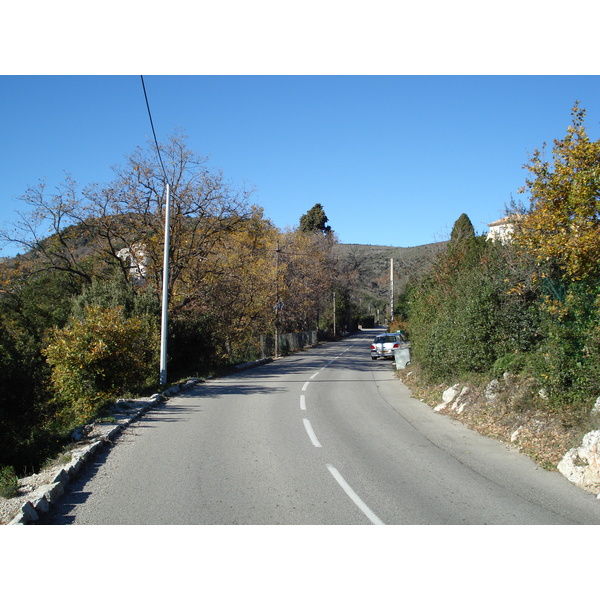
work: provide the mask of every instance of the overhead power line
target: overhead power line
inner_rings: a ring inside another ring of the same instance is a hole
[[[142,85],[148,113],[152,131],[158,156],[162,169],[166,182],[168,180],[157,140],[149,103],[143,76],[141,76]]]

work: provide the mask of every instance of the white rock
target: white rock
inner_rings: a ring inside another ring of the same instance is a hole
[[[49,503],[51,504],[56,501],[56,499],[63,495],[64,491],[64,487],[62,483],[51,483],[53,484],[42,485],[38,490],[39,493],[44,495]]]
[[[496,402],[499,396],[500,390],[501,392],[501,387],[500,383],[497,379],[493,379],[485,388],[484,395],[487,401],[491,403]]]
[[[559,463],[557,467],[560,473],[577,486],[587,490],[596,494],[600,494],[600,430],[595,430],[586,434],[583,439],[581,445],[577,448],[570,449]]]
[[[460,388],[460,384],[456,384],[450,388],[444,391],[442,395],[442,403],[436,406],[434,409],[436,412],[441,410],[454,400],[459,393]]]
[[[50,509],[50,504],[45,496],[42,495],[38,497],[31,500],[31,504],[38,514],[41,512],[48,512]]]
[[[600,413],[600,398],[599,396],[596,400],[594,407],[592,409],[592,414],[595,414]]]
[[[467,386],[462,388],[460,393],[452,405],[451,410],[459,412],[459,408],[460,410],[461,413],[462,411],[461,407],[465,408],[463,405],[467,403],[466,400],[471,388]]]
[[[442,400],[444,403],[448,403],[455,399],[458,394],[459,394],[460,386],[459,384],[456,384],[450,388],[444,391],[442,396]]]
[[[523,426],[519,426],[511,435],[511,437],[510,439],[512,443],[514,443],[520,434],[520,433],[523,428]]]
[[[36,521],[40,518],[37,512],[34,508],[31,502],[26,502],[21,509],[27,521]]]
[[[78,427],[72,432],[71,436],[74,441],[78,441],[82,439],[84,435],[83,428],[84,427]]]
[[[70,479],[67,471],[63,468],[62,468],[57,471],[57,472],[53,479],[52,479],[51,483],[60,483],[64,486],[68,483]]]
[[[461,414],[464,410],[470,403],[467,401],[465,401],[458,406],[456,410],[457,414]]]

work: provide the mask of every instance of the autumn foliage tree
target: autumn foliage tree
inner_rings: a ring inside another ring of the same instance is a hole
[[[320,319],[323,315],[325,303],[331,291],[334,274],[334,260],[332,254],[332,247],[335,242],[333,235],[324,236],[320,231],[304,231],[299,229],[283,233],[281,240],[279,267],[279,278],[280,300],[284,303],[283,314],[284,328],[288,331],[306,331],[317,328]]]
[[[333,247],[338,241],[332,228],[326,224],[329,220],[322,205],[318,202],[300,218],[299,227],[295,234],[295,244],[301,243],[306,250],[299,249],[296,254],[298,258],[295,263],[298,276],[295,284],[301,286],[304,280],[304,292],[300,290],[298,296],[305,300],[302,321],[306,328],[316,313],[316,319],[320,326],[332,332],[350,331],[359,322],[359,300],[357,296],[359,272],[357,268],[353,268],[352,261],[340,261],[335,259],[332,251]]]
[[[585,111],[576,103],[572,110],[572,123],[563,139],[554,141],[551,162],[545,159],[542,151],[536,150],[527,168],[530,175],[521,191],[529,195],[530,207],[513,207],[517,217],[514,242],[521,253],[530,256],[536,267],[530,279],[539,286],[544,314],[544,340],[540,349],[545,359],[544,377],[547,390],[554,397],[569,402],[588,400],[600,393],[600,339],[598,328],[600,317],[600,304],[598,300],[600,292],[600,141],[591,141],[584,127]]]
[[[29,210],[10,228],[0,232],[0,240],[20,244],[25,253],[19,261],[35,271],[64,272],[88,285],[94,278],[107,279],[113,277],[116,267],[124,280],[140,290],[139,281],[131,278],[131,256],[142,253],[145,267],[145,285],[150,285],[160,296],[162,285],[162,266],[166,201],[166,183],[170,184],[170,199],[172,207],[169,294],[175,309],[191,300],[196,292],[192,282],[199,264],[211,253],[222,237],[235,230],[238,224],[249,215],[251,190],[235,189],[218,170],[208,169],[207,160],[188,148],[184,135],[173,135],[160,148],[166,172],[153,146],[138,148],[129,156],[125,165],[114,167],[115,178],[109,183],[88,185],[81,190],[69,175],[54,191],[47,191],[45,182],[29,187],[20,200]]]
[[[264,218],[262,209],[253,207],[249,216],[238,223],[237,228],[219,241],[213,252],[200,266],[195,275],[199,299],[188,307],[211,316],[211,325],[214,341],[214,347],[221,358],[232,362],[250,360],[257,357],[260,347],[260,335],[270,332],[273,327],[273,307],[275,303],[275,287],[276,283],[275,252],[279,232],[270,221]]]
[[[572,110],[572,121],[563,140],[555,140],[552,152],[552,162],[545,159],[543,150],[536,150],[527,168],[530,174],[520,192],[529,194],[530,205],[520,220],[514,239],[522,248],[534,256],[540,266],[542,276],[550,276],[558,272],[569,280],[576,281],[600,276],[600,140],[591,142],[584,128],[585,111],[576,104]]]

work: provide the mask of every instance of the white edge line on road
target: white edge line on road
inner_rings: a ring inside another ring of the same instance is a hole
[[[302,388],[302,391],[306,391],[307,388],[310,382],[305,382]]]
[[[310,378],[311,380],[318,375],[319,372],[314,373],[313,376],[312,374]]]
[[[376,525],[385,525],[369,508],[354,491],[340,474],[336,468],[329,464],[326,466],[338,483],[351,499],[372,523]]]
[[[300,397],[300,406],[301,410],[306,410],[305,397],[306,396],[302,395]]]
[[[305,428],[310,439],[314,446],[319,448],[322,446],[321,445],[316,437],[309,420],[305,418],[303,419],[305,427]]]

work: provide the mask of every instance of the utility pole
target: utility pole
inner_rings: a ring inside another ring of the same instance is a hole
[[[393,264],[393,257],[390,260],[390,324],[394,318],[394,287]]]
[[[279,293],[279,282],[278,278],[279,262],[280,246],[278,240],[276,251],[276,293],[275,314],[275,349],[274,351],[276,359],[279,355],[279,312],[280,308]]]
[[[170,219],[171,209],[169,184],[167,182],[166,187],[166,204],[165,227],[164,250],[163,277],[162,302],[161,335],[160,370],[160,384],[164,386],[167,382],[167,345],[168,323],[168,295],[169,273],[170,228]]]
[[[167,342],[168,320],[169,255],[170,243],[170,217],[171,209],[169,184],[166,183],[166,200],[165,223],[164,253],[163,276],[162,303],[161,330],[160,369],[160,384],[163,385],[167,383]],[[165,180],[167,182],[168,178],[165,170],[156,136],[143,76],[140,75],[149,118],[157,153]]]
[[[333,292],[333,332],[334,338],[336,335],[336,294],[337,293]]]

